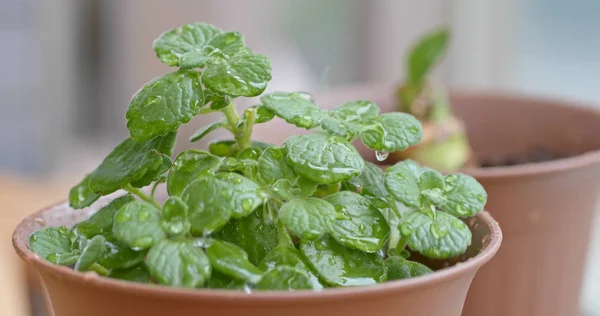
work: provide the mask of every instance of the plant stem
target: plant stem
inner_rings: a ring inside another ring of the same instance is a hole
[[[161,205],[152,197],[148,195],[140,189],[138,188],[134,188],[131,184],[127,184],[123,189],[137,196],[144,201],[145,201],[153,205],[159,209],[161,209]]]
[[[253,128],[255,122],[256,116],[256,109],[254,108],[252,109],[246,109],[245,112],[246,122],[243,133],[238,142],[239,145],[242,150],[246,148],[251,147],[251,139]]]
[[[237,130],[236,126],[240,118],[236,111],[235,106],[232,102],[229,106],[225,107],[222,111],[226,117],[232,131],[236,134]],[[233,135],[236,136],[237,139],[237,135]]]

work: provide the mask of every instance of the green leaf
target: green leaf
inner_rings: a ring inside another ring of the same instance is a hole
[[[331,234],[337,241],[346,246],[367,252],[376,252],[382,249],[390,231],[385,219],[377,209],[372,206],[369,199],[359,194],[347,191],[342,191],[324,198],[325,200],[333,205],[337,214],[336,218],[332,226]]]
[[[129,105],[126,115],[128,128],[132,138],[138,142],[146,141],[175,131],[183,124],[188,122],[197,114],[204,103],[202,87],[197,73],[193,71],[176,71],[154,79],[148,83],[138,92],[134,96]]]
[[[412,49],[412,50],[408,56],[408,78],[410,82],[416,85],[422,84],[426,76],[431,69],[442,56],[445,52],[449,41],[449,31],[444,28],[442,29],[437,29],[423,37]]]
[[[405,113],[393,112],[395,113],[386,113],[381,115],[378,120],[374,121],[369,125],[364,126],[360,135],[362,143],[369,148],[381,152],[393,152],[399,150],[404,150],[411,146],[415,145],[420,142],[423,137],[423,132],[421,123],[412,115]]]
[[[313,289],[322,289],[322,286],[317,277],[310,269],[304,261],[298,249],[297,249],[290,245],[280,244],[269,252],[261,261],[258,267],[264,271],[269,271],[277,267],[284,266],[292,267],[307,273],[310,277]]]
[[[263,153],[258,160],[258,174],[260,179],[267,184],[271,185],[280,180],[286,179],[292,182],[294,182],[297,176],[293,168],[287,163],[284,148],[270,147],[263,151]]]
[[[203,138],[210,133],[220,128],[227,126],[227,125],[226,121],[222,120],[210,124],[203,127],[197,130],[190,138],[190,142],[194,142],[198,141]]]
[[[278,244],[279,234],[287,234],[287,232],[280,229],[272,219],[267,218],[266,209],[266,205],[244,218],[231,220],[223,229],[213,235],[215,238],[235,244],[244,250],[248,255],[248,259],[252,264],[257,265],[263,258],[267,254]]]
[[[137,142],[130,138],[127,139],[117,146],[90,175],[90,181],[89,186],[92,191],[104,195],[109,194],[129,184],[136,183],[137,188],[150,184],[152,180],[158,179],[164,170],[163,161],[171,156],[176,137],[176,133],[170,133],[166,136],[157,138],[143,142]]]
[[[447,199],[444,195],[444,191],[445,185],[444,178],[442,174],[432,169],[428,169],[422,173],[419,179],[419,184],[422,191],[421,193],[425,199],[434,205],[438,206],[442,206],[446,204]]]
[[[333,286],[352,286],[371,285],[385,281],[387,277],[387,271],[382,258],[378,254],[372,253],[366,253],[361,251],[348,248],[338,243],[330,235],[326,235],[315,241],[301,240],[300,249],[312,267],[324,281]]]
[[[39,230],[33,233],[30,237],[30,249],[41,257],[51,262],[56,262],[60,261],[62,255],[71,257],[73,255],[70,237],[70,230],[62,225],[61,227],[50,227]]]
[[[113,228],[113,233],[117,240],[137,251],[149,248],[166,237],[165,233],[162,229],[160,223],[160,215],[159,210],[155,208],[152,204],[142,201],[135,201],[125,205],[116,213]]]
[[[319,184],[330,184],[345,180],[348,180],[360,174],[364,167],[364,161],[360,155],[353,146],[343,139],[338,137],[327,136],[319,134],[301,135],[292,136],[284,141],[284,147],[287,151],[287,161],[301,177]]]
[[[73,229],[76,234],[86,236],[87,238],[91,238],[97,235],[103,235],[112,232],[112,230],[115,214],[125,205],[136,200],[132,195],[128,194],[112,200],[108,205],[103,207],[94,214],[87,220],[76,224]]]
[[[242,218],[247,216],[264,203],[265,194],[260,187],[260,186],[251,180],[243,176],[236,173],[220,173],[215,176],[226,184],[229,191],[229,197],[223,200],[231,205],[233,218]]]
[[[428,274],[433,272],[430,268],[420,263],[414,261],[410,261],[400,256],[390,256],[385,260],[385,264],[388,270],[388,280],[393,280],[406,279],[419,276]]]
[[[238,96],[252,97],[260,95],[266,88],[267,84],[271,79],[271,64],[267,57],[259,54],[245,54],[238,55],[211,65],[206,69],[202,75],[202,83],[209,89],[220,94],[228,95],[232,97],[240,97]]]
[[[237,148],[235,140],[219,140],[209,144],[209,152],[220,157],[231,157],[235,155],[239,149]],[[265,149],[273,145],[267,143],[256,141],[251,142],[252,147],[256,147],[264,150]]]
[[[205,45],[216,35],[222,33],[220,29],[212,25],[203,23],[196,23],[192,24],[188,24],[161,34],[159,38],[154,42],[153,47],[157,55],[162,62],[170,66],[179,66],[180,59],[185,53],[192,52],[202,52]]]
[[[226,32],[217,35],[208,42],[207,47],[203,50],[207,55],[211,55],[215,51],[217,50],[228,58],[236,55],[243,54],[247,54],[251,52],[249,48],[246,47],[242,33],[236,32]]]
[[[251,160],[257,162],[259,158],[262,154],[262,149],[261,149],[257,147],[249,147],[240,151],[236,156],[236,158],[242,161],[247,160]]]
[[[211,266],[207,256],[201,248],[195,246],[188,240],[170,240],[166,239],[161,241],[151,248],[146,259],[146,264],[153,279],[164,285],[191,288],[197,288],[203,286],[211,276]]]
[[[294,235],[304,239],[315,239],[327,232],[330,231],[332,223],[335,219],[336,213],[333,205],[321,199],[308,197],[309,198],[300,198],[289,201],[282,206],[279,213],[280,219],[286,228]]]
[[[257,290],[284,290],[291,291],[303,289],[315,289],[314,284],[309,274],[302,270],[287,266],[278,266],[264,274],[264,275],[256,285]]]
[[[278,179],[271,187],[271,191],[277,195],[282,199],[286,201],[292,200],[295,197],[299,196],[299,190],[290,180],[286,179]]]
[[[101,196],[91,191],[89,187],[90,176],[88,173],[80,183],[73,187],[71,189],[69,193],[69,206],[75,209],[79,209],[90,206]]]
[[[216,61],[218,57],[214,56],[207,56],[204,52],[200,51],[192,51],[185,53],[180,57],[179,62],[180,69],[185,70],[196,68],[203,68],[208,64]]]
[[[120,270],[112,270],[108,275],[108,277],[127,281],[131,281],[141,283],[150,283],[150,275],[147,269],[144,265],[139,265],[128,269]]]
[[[211,103],[209,108],[204,108],[199,112],[208,111],[205,113],[208,113],[222,110],[224,108],[231,105],[232,101],[230,97],[218,94],[209,90],[205,90],[204,93],[205,104]]]
[[[83,250],[80,257],[75,264],[74,271],[88,271],[92,265],[98,261],[102,256],[106,250],[105,239],[102,235],[98,235],[89,240],[87,246]]]
[[[207,287],[213,289],[219,289],[240,290],[249,290],[249,287],[247,287],[246,282],[238,280],[214,270],[212,273],[211,278],[208,280]]]
[[[283,119],[287,122],[302,128],[310,129],[319,125],[323,119],[327,117],[327,112],[322,110],[310,100],[310,95],[302,92],[287,93],[281,92],[271,94],[262,96],[261,101],[265,107],[273,112],[277,116]]]
[[[384,182],[387,189],[395,199],[411,207],[420,207],[421,203],[421,191],[418,179],[419,175],[415,174],[413,167],[411,167],[411,162],[403,161],[387,169],[384,178]]]
[[[337,108],[331,111],[331,116],[337,119],[342,120],[348,122],[366,122],[377,118],[379,114],[379,109],[376,104],[370,101],[364,100],[354,101],[348,102]]]
[[[270,121],[274,118],[275,114],[265,106],[264,105],[261,105],[257,106],[253,106],[257,109],[256,110],[255,124],[260,124],[265,123]]]
[[[232,196],[232,188],[226,181],[212,177],[204,176],[191,183],[186,187],[181,196],[184,202],[188,205],[189,209],[188,218],[191,224],[191,230],[192,234],[199,235],[209,234],[223,227],[229,220],[233,214],[234,210],[230,200]]]
[[[194,149],[189,149],[180,153],[175,160],[167,179],[167,190],[170,196],[180,196],[187,185],[194,180],[202,176],[215,174],[221,163],[221,159],[205,151]]]
[[[381,168],[370,162],[365,162],[365,166],[361,174],[349,180],[346,184],[352,191],[358,192],[362,194],[375,197],[382,198],[389,195],[385,187],[384,182],[384,174]]]
[[[178,236],[186,234],[190,228],[190,224],[187,219],[188,207],[182,199],[176,196],[171,196],[163,203],[162,213],[162,217],[161,224],[165,232],[170,236]]]
[[[353,122],[347,122],[334,118],[329,117],[325,118],[321,121],[321,128],[327,132],[331,135],[341,137],[347,140],[351,140],[355,138],[359,134],[361,130],[361,125],[357,123]]]
[[[262,271],[255,266],[248,260],[248,256],[244,250],[233,244],[226,242],[217,240],[213,240],[211,244],[206,250],[207,255],[213,268],[214,269],[224,274],[240,280],[256,284],[260,279],[263,273]]]
[[[407,243],[410,249],[431,258],[438,259],[444,259],[454,257],[464,253],[471,242],[471,238],[472,234],[466,224],[454,216],[440,211],[426,213],[422,212],[413,212],[401,219],[400,224],[400,232],[402,237]]]
[[[147,251],[136,251],[124,244],[119,242],[112,234],[103,235],[106,237],[105,245],[107,249],[98,262],[102,266],[108,269],[127,269],[137,265],[143,261]]]
[[[446,204],[442,207],[444,211],[459,217],[470,217],[482,211],[487,201],[487,194],[485,190],[478,181],[469,176],[462,174],[452,174],[446,176],[445,179],[446,185],[444,194],[447,199]]]

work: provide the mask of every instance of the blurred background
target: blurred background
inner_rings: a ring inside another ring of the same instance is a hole
[[[131,97],[144,83],[169,70],[155,56],[151,43],[162,31],[195,21],[213,23],[225,30],[241,31],[254,50],[270,57],[273,64],[273,79],[268,90],[299,90],[318,92],[357,82],[398,82],[404,72],[403,56],[408,46],[423,32],[440,25],[449,25],[452,30],[452,48],[436,78],[453,88],[515,91],[576,99],[595,105],[600,104],[600,1],[596,0],[311,0],[85,0],[0,0],[0,200],[3,204],[0,247],[0,315],[45,315],[35,307],[31,307],[21,262],[13,253],[9,240],[14,226],[24,216],[49,203],[65,199],[69,188],[84,172],[92,170],[110,149],[127,135],[124,114]],[[581,306],[586,315],[600,316],[600,225],[596,225],[595,233]],[[39,297],[33,296],[34,306],[41,306]],[[190,133],[201,123],[195,121]]]

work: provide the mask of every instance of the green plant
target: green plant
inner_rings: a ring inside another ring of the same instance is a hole
[[[325,287],[365,285],[415,276],[431,272],[425,265],[407,259],[411,250],[432,258],[444,259],[462,254],[471,242],[471,232],[459,217],[474,216],[486,203],[486,192],[474,179],[460,174],[444,175],[410,161],[400,162],[384,172],[376,166],[364,161],[349,141],[359,137],[367,147],[380,152],[401,150],[417,143],[422,137],[421,123],[412,116],[401,113],[379,114],[378,106],[368,101],[349,102],[331,111],[321,109],[304,93],[276,93],[261,96],[261,103],[238,114],[233,103],[236,97],[261,95],[271,77],[269,60],[246,47],[240,33],[224,32],[211,25],[197,23],[164,33],[153,44],[160,60],[180,69],[156,79],[144,86],[133,98],[126,115],[131,136],[115,148],[98,167],[70,191],[70,206],[77,209],[89,206],[100,197],[121,189],[130,192],[114,199],[87,220],[72,227],[52,227],[36,231],[30,238],[31,249],[50,262],[119,279],[191,288],[201,287],[270,290],[318,289]],[[192,142],[221,127],[233,133],[233,139],[212,143],[207,151],[192,149],[184,151],[171,161],[177,128],[195,115],[221,111],[225,118],[199,130],[192,138]],[[292,136],[280,147],[251,140],[253,125],[269,122],[275,115],[299,127],[318,130],[313,134]],[[161,204],[154,197],[156,186],[165,182],[169,197]],[[151,184],[151,190],[140,189]]]

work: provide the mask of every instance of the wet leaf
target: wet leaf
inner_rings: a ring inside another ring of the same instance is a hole
[[[387,258],[384,262],[387,267],[388,271],[388,280],[393,280],[406,279],[428,274],[433,272],[430,268],[420,263],[414,261],[410,261],[400,256],[392,256]]]
[[[215,174],[219,167],[221,162],[220,158],[205,151],[194,149],[189,149],[180,153],[175,160],[167,179],[167,190],[170,196],[179,196],[188,184],[201,176]]]
[[[331,111],[331,116],[340,120],[351,122],[366,122],[377,118],[379,114],[379,109],[376,104],[370,101],[364,100],[359,100],[357,101],[352,101],[348,102],[337,108]]]
[[[377,166],[369,162],[365,162],[365,166],[361,174],[349,180],[346,184],[350,189],[356,192],[360,192],[361,194],[375,197],[382,198],[389,195],[385,187],[384,182],[384,174],[382,170]]]
[[[387,271],[382,258],[377,254],[371,253],[367,253],[357,250],[348,248],[340,244],[327,234],[315,241],[301,240],[300,249],[312,267],[324,281],[333,286],[353,286],[372,285],[386,281],[387,276]]]
[[[135,184],[135,186],[140,187],[150,184],[154,180],[158,179],[165,170],[163,163],[165,158],[170,161],[175,141],[176,133],[169,133],[167,136],[155,138],[151,140],[142,142],[137,142],[130,138],[127,139],[117,146],[90,175],[90,181],[89,186],[92,191],[104,195],[109,194],[129,184]]]
[[[255,266],[248,260],[248,256],[244,250],[233,244],[226,242],[217,240],[213,240],[210,246],[206,250],[207,255],[213,268],[214,269],[224,274],[242,281],[246,281],[254,284],[259,281],[263,273],[262,271]]]
[[[264,275],[256,285],[257,290],[284,290],[291,291],[305,289],[315,289],[315,288],[310,275],[304,271],[299,269],[287,266],[278,266],[264,274]]]
[[[421,203],[421,189],[419,183],[419,175],[415,174],[415,170],[412,162],[402,161],[387,169],[385,174],[384,181],[386,187],[389,193],[397,200],[411,207],[420,207]]]
[[[247,288],[246,282],[238,280],[214,270],[213,269],[211,277],[208,281],[207,286],[208,288],[217,289],[244,290]]]
[[[133,139],[138,142],[150,140],[158,136],[164,136],[170,132],[175,132],[183,124],[188,122],[199,113],[200,108],[204,105],[204,96],[198,73],[193,71],[176,71],[154,79],[148,83],[138,92],[133,97],[126,113],[127,126]]]
[[[221,141],[216,141],[209,144],[209,151],[210,153],[220,157],[232,157],[236,154],[239,149],[236,144],[236,140],[219,140]],[[267,148],[273,146],[270,144],[256,141],[252,141],[252,146],[265,150]]]
[[[360,174],[364,167],[364,161],[360,155],[352,145],[342,138],[317,134],[311,135],[300,135],[292,136],[284,141],[284,147],[287,152],[287,161],[301,177],[319,184],[330,184],[345,180],[348,180]]]
[[[400,150],[404,150],[411,146],[415,145],[420,142],[423,137],[422,125],[416,118],[409,114],[403,113],[396,112],[392,113],[387,113],[383,114],[369,125],[364,125],[360,135],[362,143],[369,148],[381,152],[392,152]]]
[[[287,122],[302,128],[310,129],[317,126],[321,123],[321,120],[327,117],[327,112],[322,110],[310,100],[310,95],[300,92],[287,93],[283,92],[272,93],[261,97],[261,101],[265,107],[273,112],[277,116],[283,119]]]
[[[284,204],[281,208],[279,214],[281,221],[290,233],[303,239],[315,239],[327,232],[331,230],[331,226],[336,217],[336,213],[333,205],[321,199],[309,197],[307,198],[300,198],[292,200]]]
[[[136,200],[131,194],[129,194],[117,198],[113,200],[108,204],[99,210],[88,219],[75,225],[73,229],[76,234],[86,236],[87,238],[91,238],[97,235],[103,235],[112,232],[112,230],[115,214],[125,205]]]
[[[202,83],[209,89],[215,92],[233,97],[245,96],[246,97],[252,97],[260,95],[266,88],[267,84],[271,79],[271,64],[267,57],[259,54],[250,54],[237,55],[230,58],[219,63],[215,63],[206,69],[202,75]]]
[[[161,224],[165,232],[170,236],[180,236],[185,234],[189,232],[190,227],[190,223],[187,219],[188,207],[186,203],[180,198],[176,196],[171,196],[163,203],[162,213],[162,217]]]
[[[226,127],[228,122],[221,120],[202,127],[202,128],[198,129],[190,138],[190,142],[195,142],[200,140],[210,133],[220,128]]]
[[[478,181],[469,176],[462,174],[452,174],[446,176],[445,179],[446,185],[444,194],[447,199],[446,204],[442,207],[444,211],[459,217],[470,217],[482,211],[487,201],[487,194],[485,190]]]
[[[284,244],[280,244],[269,252],[261,261],[259,265],[259,268],[264,271],[268,271],[281,266],[288,266],[305,272],[309,275],[312,285],[311,285],[313,289],[321,289],[322,286],[317,277],[311,270],[309,266],[305,263],[298,249],[294,248],[292,245]]]
[[[108,277],[127,281],[131,281],[141,283],[150,283],[150,275],[145,265],[139,265],[128,269],[118,270],[112,270],[108,275]]]
[[[98,235],[89,240],[86,246],[82,251],[80,256],[75,264],[74,271],[88,271],[93,264],[100,260],[106,249],[105,243],[105,239],[102,235]]]
[[[296,180],[297,176],[292,167],[287,163],[284,148],[270,147],[263,151],[263,153],[258,160],[258,173],[261,180],[270,185],[274,184],[277,180],[287,179],[293,183]]]
[[[151,204],[143,201],[135,201],[125,205],[116,213],[113,228],[113,232],[116,239],[135,250],[140,250],[147,249],[161,240],[167,237],[160,224],[160,215],[159,210]]]
[[[69,195],[69,206],[75,209],[79,209],[90,206],[92,204],[101,196],[90,190],[89,185],[90,175],[88,174],[80,183],[71,188]]]
[[[71,244],[69,228],[62,226],[60,227],[50,227],[39,230],[33,233],[30,237],[29,243],[30,249],[41,257],[51,262],[58,263],[56,262],[63,261],[67,256],[72,258],[74,254]],[[60,258],[66,256],[62,259]]]
[[[120,242],[111,234],[105,234],[106,241],[105,242],[106,250],[98,262],[102,266],[108,269],[127,269],[137,265],[143,261],[147,251],[136,251]]]
[[[220,29],[212,25],[203,23],[195,23],[193,24],[187,24],[175,29],[163,33],[154,43],[153,47],[157,55],[162,62],[170,66],[179,66],[180,59],[185,53],[202,52],[205,45],[218,34],[223,33]]]
[[[457,256],[465,252],[467,248],[471,243],[471,232],[465,223],[452,215],[439,211],[426,213],[418,211],[409,214],[401,219],[400,224],[400,232],[403,239],[406,240],[408,247],[412,250],[434,259],[444,259]]]
[[[228,198],[223,198],[223,202],[228,202],[232,210],[232,218],[242,218],[249,215],[261,205],[264,201],[265,195],[259,185],[253,181],[243,176],[236,173],[218,173],[215,178],[222,180],[225,183],[229,191]],[[221,197],[223,194],[221,191]]]
[[[153,279],[164,285],[191,288],[197,288],[203,286],[211,276],[211,266],[207,256],[201,248],[195,246],[188,240],[172,240],[164,239],[151,248],[146,259],[146,264]]]
[[[188,206],[189,210],[188,214],[188,218],[191,224],[191,233],[197,235],[203,235],[211,233],[223,227],[229,220],[233,214],[234,210],[231,202],[232,194],[231,186],[223,180],[208,176],[204,176],[189,184],[183,192],[181,196],[183,200]]]
[[[333,205],[337,214],[336,218],[333,222],[332,227],[331,234],[337,241],[346,246],[367,252],[375,252],[381,250],[385,242],[390,231],[389,227],[385,219],[377,209],[373,207],[369,199],[359,194],[347,191],[343,191],[326,197],[325,200]]]

